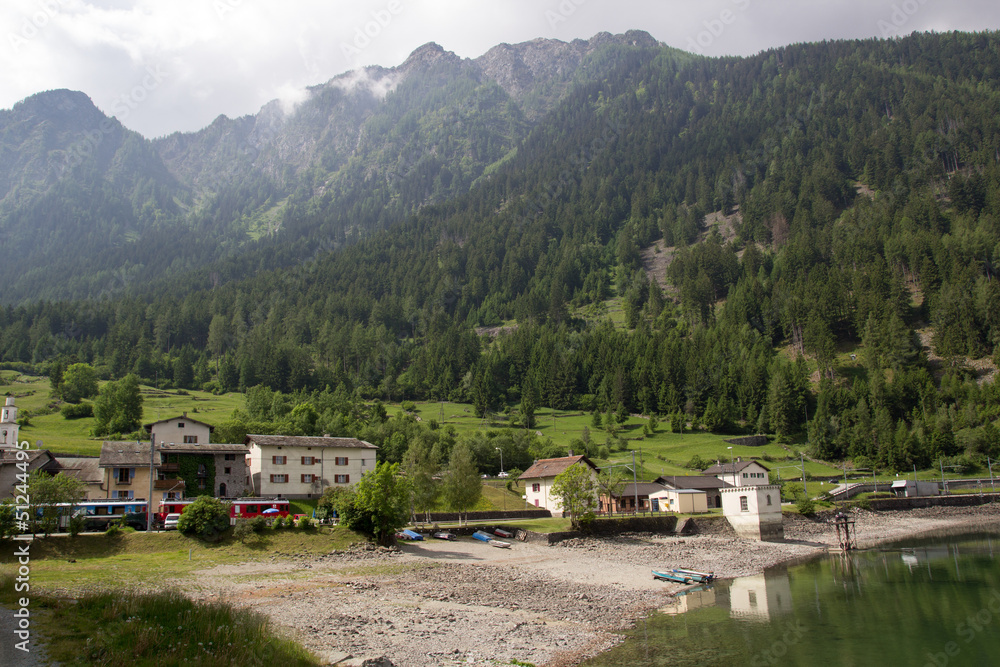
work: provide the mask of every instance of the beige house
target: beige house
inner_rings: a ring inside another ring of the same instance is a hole
[[[103,474],[102,493],[100,497],[108,499],[148,499],[151,463],[149,442],[129,442],[105,441],[102,445],[99,467]],[[154,490],[166,487],[154,478]],[[174,484],[177,480],[172,480],[168,484]],[[157,459],[153,469],[155,474]]]
[[[708,512],[708,495],[704,490],[690,489],[669,489],[665,488],[649,495],[649,501],[660,511],[665,511],[683,514],[703,513]]]
[[[357,482],[363,474],[375,469],[377,446],[355,438],[264,435],[250,434],[245,441],[248,451],[251,492],[260,497],[307,498],[319,497],[328,486],[350,486]]]
[[[172,444],[208,444],[214,427],[203,422],[188,417],[186,411],[182,416],[158,421],[144,425],[146,430],[150,433],[151,440],[159,445]]]
[[[738,458],[732,463],[718,464],[703,471],[705,475],[711,475],[733,486],[764,485],[769,485],[769,469],[758,462],[753,460],[745,461]]]
[[[550,494],[556,476],[577,464],[588,467],[595,481],[597,477],[597,467],[583,455],[538,460],[517,478],[523,482],[526,490],[525,498],[528,503],[537,507],[547,509],[555,516],[562,516],[562,508],[560,500]]]

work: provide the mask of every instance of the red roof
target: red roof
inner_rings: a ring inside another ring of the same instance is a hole
[[[523,473],[519,477],[519,479],[555,477],[563,472],[576,463],[583,461],[589,466],[595,470],[598,468],[583,455],[538,460]]]

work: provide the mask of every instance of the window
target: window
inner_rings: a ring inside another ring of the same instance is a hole
[[[184,435],[183,440],[184,444],[198,444],[198,435]]]
[[[349,474],[343,474],[341,475],[334,475],[334,482],[340,484],[345,484],[349,483]]]
[[[270,481],[273,483],[288,483],[288,474],[270,474]]]
[[[231,467],[225,467],[224,470],[224,474],[231,474]]]
[[[129,468],[117,468],[117,484],[130,484],[131,480],[133,476],[133,469]]]
[[[540,492],[540,484],[538,483],[533,483],[532,486],[532,492],[536,492],[534,493]]]
[[[180,428],[185,428],[185,423],[183,422],[178,422],[177,427]]]
[[[126,499],[130,500],[134,498],[134,491],[129,490],[127,491],[121,490],[113,491],[112,499]]]
[[[753,607],[757,607],[757,599],[755,591],[748,591],[748,600],[749,606]]]
[[[772,504],[772,499],[770,495],[766,495],[766,504],[769,506],[773,505]]]
[[[236,455],[234,454],[225,454],[224,456],[224,460],[227,461],[235,461],[236,459]]]
[[[747,496],[740,496],[740,503],[741,511],[745,512],[749,511],[748,504],[748,500]]]
[[[313,456],[302,456],[301,459],[301,465],[314,465],[316,461]]]
[[[301,482],[309,484],[313,483],[315,480],[315,476],[312,474],[301,474]]]
[[[272,464],[277,465],[285,465],[287,457],[285,456],[279,456],[275,455],[277,456],[272,456]]]
[[[344,466],[348,465],[348,457],[335,457],[334,461],[335,465],[340,466]]]

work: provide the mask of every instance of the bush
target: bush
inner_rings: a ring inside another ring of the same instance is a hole
[[[796,507],[800,515],[808,517],[811,517],[815,515],[815,504],[813,500],[804,495],[796,501]]]
[[[304,530],[308,530],[315,527],[314,521],[309,517],[301,517],[296,524],[297,528]]]
[[[247,520],[248,525],[250,525],[253,531],[258,534],[261,534],[268,528],[267,519],[262,516],[257,516]]]
[[[286,525],[286,519],[281,516],[277,516],[274,520],[272,525],[274,529],[283,529]]]
[[[82,514],[75,514],[69,519],[68,526],[68,531],[72,537],[76,537],[81,532],[82,532],[86,525],[86,517]]]
[[[409,412],[414,412],[416,408],[415,403],[408,400],[401,403],[401,407],[404,411]]]
[[[66,404],[61,408],[60,413],[63,418],[70,420],[84,418],[88,418],[93,416],[93,407],[92,403],[82,402],[78,404]]]
[[[239,520],[236,524],[233,530],[233,537],[242,543],[246,543],[248,539],[252,540],[257,538],[258,534],[254,529],[250,520]]]
[[[207,496],[201,496],[194,501],[181,515],[178,521],[178,530],[185,535],[197,536],[207,540],[211,540],[229,528],[229,510],[227,505],[217,499]]]

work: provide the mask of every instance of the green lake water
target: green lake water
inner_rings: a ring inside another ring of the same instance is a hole
[[[718,665],[901,666],[1000,666],[1000,534],[978,534],[899,543],[877,550],[830,556],[804,564],[768,570],[761,575],[718,582],[675,599],[675,603],[637,625],[625,643],[584,663],[587,667]]]

